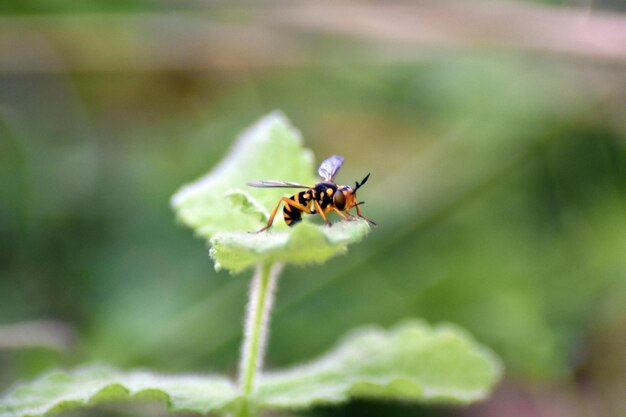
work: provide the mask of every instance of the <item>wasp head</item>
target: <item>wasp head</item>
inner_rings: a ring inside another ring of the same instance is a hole
[[[354,189],[349,186],[345,185],[338,187],[336,191],[333,196],[333,204],[339,211],[348,210],[353,207],[357,206],[361,203],[357,203],[356,196],[356,191],[362,186],[363,186],[368,179],[370,174],[368,174],[360,183],[357,181]]]

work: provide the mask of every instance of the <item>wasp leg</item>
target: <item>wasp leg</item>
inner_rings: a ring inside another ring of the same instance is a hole
[[[329,221],[320,205],[317,200],[313,200],[314,205],[317,213],[321,214],[320,215],[326,223],[330,226],[333,224]]]
[[[336,207],[332,207],[333,210],[340,216],[345,220],[349,220],[347,216],[338,209]]]
[[[264,231],[271,227],[273,223],[274,219],[281,204],[284,202],[285,204],[302,211],[308,214],[312,213],[309,208],[298,203],[286,197],[282,197],[279,202],[273,210],[270,215],[267,225],[254,233],[259,233]]]
[[[364,219],[368,222],[374,226],[378,226],[376,225],[378,224],[368,218],[362,214],[360,209],[358,205],[356,205],[356,209],[358,217],[360,217]]]

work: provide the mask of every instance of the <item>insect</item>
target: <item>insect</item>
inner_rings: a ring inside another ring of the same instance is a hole
[[[317,173],[323,180],[312,186],[291,182],[268,180],[251,182],[246,184],[253,187],[270,188],[302,188],[303,190],[289,197],[282,197],[270,215],[267,225],[257,232],[261,232],[271,227],[280,205],[284,202],[283,215],[286,225],[292,226],[302,220],[302,213],[314,215],[319,214],[327,224],[332,225],[328,219],[327,214],[334,211],[345,220],[354,216],[349,210],[354,207],[358,216],[366,220],[373,225],[377,224],[361,214],[360,206],[365,203],[356,201],[356,191],[366,183],[370,175],[369,173],[360,183],[356,181],[354,189],[347,185],[336,185],[334,179],[342,165],[344,158],[339,155],[333,155],[321,163]]]

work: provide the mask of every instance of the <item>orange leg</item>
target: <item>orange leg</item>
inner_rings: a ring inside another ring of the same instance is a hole
[[[284,202],[285,204],[297,209],[308,214],[312,213],[309,208],[298,203],[286,197],[282,197],[277,205],[273,210],[270,215],[267,225],[256,232],[256,234],[266,230],[272,226],[274,219],[281,204]]]
[[[358,205],[356,205],[357,215],[362,218],[364,219],[374,226],[377,226],[377,224],[368,218],[364,216],[361,212],[361,211]]]
[[[318,200],[313,200],[314,205],[316,210],[327,224],[330,226],[333,224],[329,221],[321,207],[317,201]]]
[[[343,213],[335,207],[333,205],[332,209],[345,220],[348,220],[348,217]],[[347,210],[346,211],[347,213]],[[349,215],[349,212],[348,213]]]

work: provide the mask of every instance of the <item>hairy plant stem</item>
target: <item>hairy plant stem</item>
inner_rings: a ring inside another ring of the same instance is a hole
[[[239,370],[239,385],[245,401],[241,411],[237,416],[242,417],[249,417],[254,412],[250,408],[247,398],[253,393],[255,386],[255,379],[262,366],[267,340],[270,313],[273,304],[274,292],[279,274],[282,268],[280,264],[265,264],[257,266],[255,274],[251,283],[249,299],[245,322],[244,340],[243,340]]]

